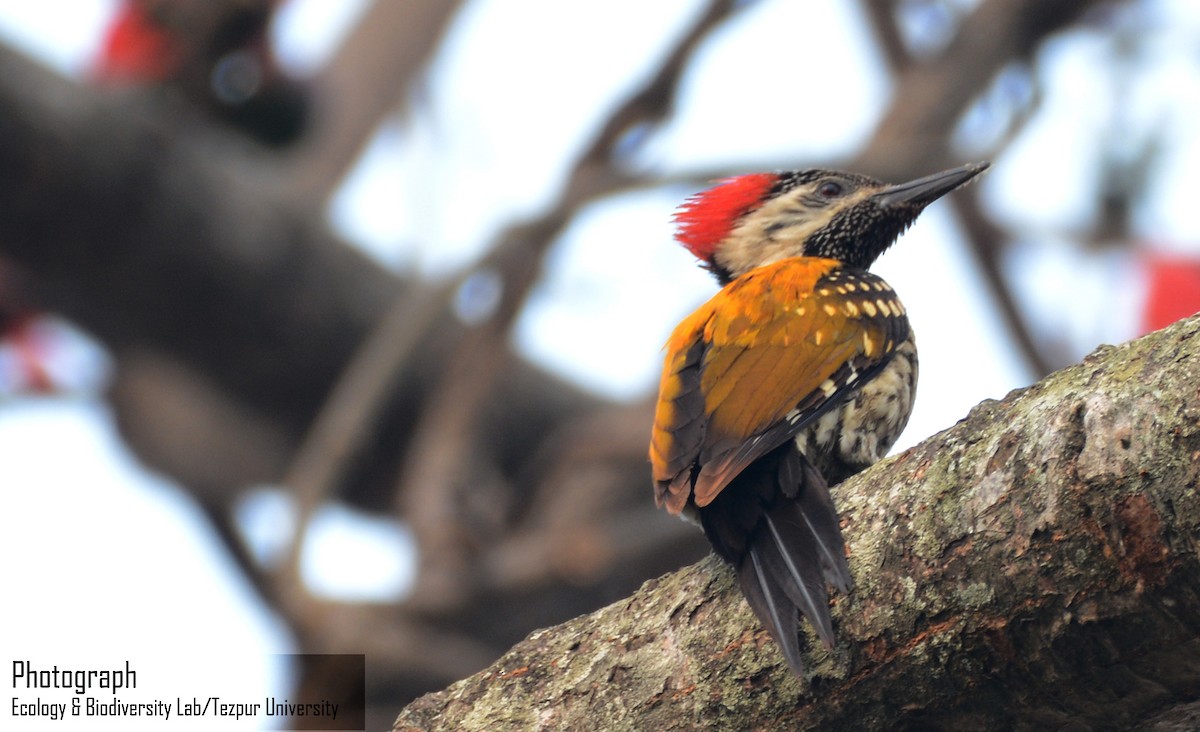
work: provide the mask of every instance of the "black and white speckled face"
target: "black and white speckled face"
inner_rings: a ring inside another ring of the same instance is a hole
[[[880,255],[889,248],[916,219],[925,205],[881,205],[874,195],[866,195],[836,211],[825,225],[811,235],[805,243],[803,255],[807,256],[831,258],[844,262],[849,268],[868,269]]]
[[[965,166],[901,184],[889,185],[870,177],[837,171],[814,169],[782,174],[768,192],[767,200],[739,220],[713,257],[714,270],[722,281],[728,281],[754,268],[790,257],[805,256],[836,259],[853,268],[866,269],[911,225],[928,204],[965,183],[988,166],[984,164]]]

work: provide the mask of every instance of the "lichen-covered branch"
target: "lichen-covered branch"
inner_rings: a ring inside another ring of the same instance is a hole
[[[713,558],[648,583],[626,600],[528,637],[488,669],[437,693],[420,698],[402,712],[394,729],[874,729],[902,727],[990,730],[1061,728],[1075,721],[1093,729],[1127,729],[1165,712],[1177,713],[1200,694],[1200,344],[1200,315],[1123,346],[1102,348],[1080,363],[999,401],[984,402],[960,423],[843,484],[835,493],[844,519],[856,589],[834,599],[840,644],[831,654],[810,641],[807,682],[797,681],[746,607],[726,567]]]

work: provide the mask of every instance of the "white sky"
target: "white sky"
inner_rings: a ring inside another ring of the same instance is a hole
[[[601,113],[627,92],[694,12],[697,2],[560,3],[553,0],[476,0],[455,24],[445,51],[435,62],[420,110],[383,128],[331,207],[331,222],[387,265],[444,275],[479,255],[497,224],[537,213],[561,183],[569,160]],[[282,627],[259,607],[181,491],[141,470],[116,436],[110,413],[96,399],[31,401],[0,403],[0,537],[0,585],[11,589],[0,645],[49,661],[79,653],[121,653],[133,648],[233,649],[250,664],[291,647]],[[1012,261],[1047,324],[1084,323],[1071,331],[1078,354],[1127,332],[1108,322],[1108,302],[1129,261],[1085,258],[1055,235],[1086,220],[1093,151],[1114,113],[1165,130],[1171,147],[1154,203],[1138,215],[1143,234],[1167,242],[1195,242],[1200,235],[1189,171],[1200,169],[1200,64],[1194,53],[1200,15],[1190,0],[1146,0],[1153,10],[1146,72],[1123,105],[1107,104],[1109,83],[1094,72],[1110,49],[1095,36],[1080,33],[1051,43],[1044,53],[1045,103],[1026,131],[980,184],[995,213],[1025,233]],[[707,43],[684,82],[679,118],[657,134],[630,164],[650,170],[680,171],[753,160],[768,170],[788,161],[843,156],[871,129],[888,85],[856,14],[857,3],[761,2]],[[648,394],[660,366],[660,347],[673,324],[716,289],[671,240],[670,212],[691,190],[661,190],[616,197],[587,208],[568,229],[515,332],[520,350],[617,399]],[[959,420],[981,398],[997,398],[1029,381],[968,258],[955,240],[954,222],[945,205],[935,205],[876,267],[905,300],[920,344],[921,372],[916,410],[899,447],[906,447]],[[396,525],[332,508],[322,519],[307,576],[329,595],[395,597],[411,580],[411,567],[401,560],[410,539]],[[0,1],[0,41],[16,43],[66,73],[80,74],[92,56],[114,0]],[[360,12],[364,1],[293,0],[277,29],[283,59],[300,73],[319,67]],[[287,537],[288,509],[280,495],[261,491],[243,508],[244,523],[263,553]],[[262,688],[278,688],[279,676],[260,663]]]

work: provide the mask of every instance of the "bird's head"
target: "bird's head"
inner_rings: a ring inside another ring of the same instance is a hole
[[[748,174],[728,179],[690,198],[676,212],[677,240],[690,250],[723,284],[754,268],[790,257],[803,256],[831,258],[855,268],[866,269],[909,227],[928,204],[971,180],[989,166],[985,163],[970,164],[893,186],[866,176],[837,171],[816,169],[779,173]]]

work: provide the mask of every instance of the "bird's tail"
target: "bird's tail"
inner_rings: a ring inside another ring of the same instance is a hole
[[[704,530],[717,553],[734,566],[741,589],[752,609],[780,645],[786,660],[797,676],[803,676],[797,610],[805,616],[828,648],[835,644],[825,581],[846,592],[852,585],[838,519],[826,482],[790,441],[748,467],[724,489],[713,502],[699,511]]]

